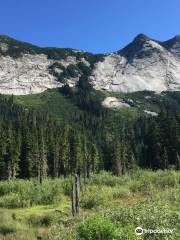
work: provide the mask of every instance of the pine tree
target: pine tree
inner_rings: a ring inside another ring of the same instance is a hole
[[[64,176],[66,176],[71,173],[70,167],[71,169],[70,164],[70,151],[69,134],[69,127],[66,125],[65,125],[62,136],[61,137],[60,150],[59,154],[62,164],[63,168],[63,172]]]
[[[39,145],[39,162],[38,173],[38,177],[41,184],[43,180],[44,179],[47,177],[48,168],[47,161],[47,156],[46,147],[45,145],[43,133],[41,132],[40,140]]]
[[[92,144],[91,149],[91,157],[92,171],[94,173],[98,171],[100,164],[100,158],[98,150],[96,145],[94,144]]]
[[[122,175],[123,171],[123,160],[122,156],[123,152],[122,145],[119,141],[118,139],[114,139],[116,140],[113,142],[112,159],[112,170],[114,174],[118,176],[121,175]]]

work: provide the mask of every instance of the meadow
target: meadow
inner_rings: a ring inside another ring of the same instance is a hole
[[[71,199],[72,177],[44,180],[41,185],[36,179],[24,180],[0,181],[0,239],[5,240],[80,240],[133,240],[140,239],[175,240],[180,238],[180,172],[173,170],[160,171],[140,170],[136,170],[135,172],[129,173],[119,177],[115,176],[108,172],[102,172],[93,175],[87,180],[81,179],[80,200],[80,215],[73,217],[71,211]],[[143,233],[140,237],[135,234],[135,227],[141,227],[144,229],[162,230],[167,228],[173,232],[164,234]]]

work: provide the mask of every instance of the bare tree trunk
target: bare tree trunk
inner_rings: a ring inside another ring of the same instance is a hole
[[[78,215],[79,215],[79,178],[78,174],[75,174],[74,177],[72,185],[72,192],[71,196],[72,206],[72,214],[73,216]]]
[[[72,215],[75,216],[75,204],[74,200],[75,196],[75,183],[73,178],[72,189],[71,199],[72,203]]]
[[[79,215],[79,178],[77,174],[75,174],[75,192],[76,198],[75,205],[76,215]]]

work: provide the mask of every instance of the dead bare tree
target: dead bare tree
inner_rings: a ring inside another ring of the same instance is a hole
[[[72,185],[72,192],[71,196],[72,206],[72,214],[73,216],[78,215],[79,215],[79,178],[78,174],[75,174],[74,177]]]
[[[71,199],[72,205],[72,215],[75,216],[75,200],[74,202],[75,194],[75,183],[73,178],[72,187]]]

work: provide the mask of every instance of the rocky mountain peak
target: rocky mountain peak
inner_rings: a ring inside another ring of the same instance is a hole
[[[134,42],[141,41],[139,42],[144,42],[148,40],[150,40],[150,38],[144,34],[142,33],[139,34],[134,38]]]
[[[165,48],[169,49],[173,47],[175,45],[179,45],[180,48],[180,35],[176,35],[176,36],[166,41],[162,42],[162,44]]]
[[[124,48],[116,53],[116,54],[107,56],[103,63],[98,64],[94,72],[94,77],[93,81],[95,88],[99,89],[103,89],[109,91],[131,92],[147,90],[156,92],[169,91],[180,91],[180,60],[179,62],[180,53],[179,36],[178,36],[166,42],[161,42],[150,38],[143,34],[139,34],[133,41]]]
[[[157,42],[159,41],[154,40],[143,34],[138,34],[133,40],[133,41],[124,48],[117,52],[121,55],[122,55],[128,59],[128,61],[132,61],[135,57],[143,58],[145,54],[146,55],[149,55],[153,53],[151,52],[158,51],[162,51],[162,46]]]
[[[180,35],[176,35],[174,38],[175,40],[179,42],[180,40]]]
[[[19,41],[0,34],[0,93],[21,95],[41,92],[49,88],[55,88],[67,83],[71,86],[75,86],[81,76],[84,74],[89,77],[89,81],[91,82],[95,89],[110,91],[133,92],[146,90],[159,92],[166,91],[180,91],[180,36],[178,35],[168,41],[162,42],[154,40],[143,34],[138,34],[131,43],[121,50],[115,53],[103,55],[90,53],[67,48],[41,48],[28,43]]]

